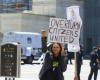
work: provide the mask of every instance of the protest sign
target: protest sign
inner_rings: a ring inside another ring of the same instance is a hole
[[[79,6],[69,6],[71,7],[67,7],[66,10],[67,16],[67,20],[80,21],[81,23],[80,28],[82,26],[82,22],[79,12]],[[79,44],[76,45],[72,44],[68,44],[68,51],[71,52],[76,52],[80,50],[79,45]],[[75,48],[71,48],[74,46],[75,46]]]
[[[79,14],[79,6],[70,6],[72,7],[67,7],[66,11],[67,13],[67,18],[68,20],[79,21],[81,22],[80,27],[82,26],[82,21]],[[70,43],[72,44],[68,44],[68,51],[73,52],[75,52],[74,56],[75,62],[75,75],[74,80],[78,80],[77,73],[77,64],[76,60],[77,56],[76,58],[77,53],[76,52],[80,50],[79,43],[77,45]]]
[[[50,21],[48,35],[48,42],[54,42],[63,43],[64,42],[66,44],[72,43],[75,44],[79,44],[80,30],[80,22],[74,21],[63,19],[55,18],[51,18]]]
[[[81,26],[82,26],[82,22],[79,12],[79,6],[69,6],[71,7],[67,7],[66,10],[67,16],[67,20],[69,20],[80,21],[81,22]]]

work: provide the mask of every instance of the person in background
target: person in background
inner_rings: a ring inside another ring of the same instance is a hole
[[[45,35],[46,31],[45,30],[41,30],[42,38],[41,37],[42,45],[42,52],[45,53],[47,52],[47,37]]]
[[[100,62],[100,45],[98,45],[98,50],[97,51],[99,59],[99,64]]]
[[[69,65],[69,61],[70,59],[70,64],[72,64],[72,59],[71,61],[72,57],[72,52],[68,52],[67,50],[68,62]]]
[[[61,50],[63,49],[62,48],[60,44],[58,43],[53,43],[51,46],[49,51],[47,52],[47,50],[45,49],[46,45],[45,45],[42,47],[42,51],[45,51],[46,53],[44,54],[46,54],[44,62],[39,74],[39,79],[42,80],[64,80],[63,72],[66,71],[67,67],[67,61],[65,56],[65,52]],[[48,41],[46,39],[48,38],[43,37],[43,35],[42,33],[42,44],[45,44],[48,42],[44,42],[46,41]],[[45,40],[45,41],[44,41],[43,40]]]
[[[77,52],[77,74],[78,80],[80,80],[80,75],[82,62],[83,56],[84,56],[83,49],[82,45],[78,45],[80,46],[80,51]]]
[[[26,47],[26,54],[27,58],[25,62],[25,63],[32,64],[32,61],[31,63],[32,59],[31,55],[32,53],[32,47]]]
[[[45,35],[46,31],[45,30],[41,30],[42,38],[41,37],[42,47],[42,53],[44,54],[41,55],[42,63],[43,63],[45,58],[45,54],[47,51],[47,37]]]
[[[97,80],[98,70],[99,59],[98,58],[97,47],[93,47],[93,52],[90,53],[90,66],[91,68],[89,76],[88,75],[88,80],[92,80],[91,79],[94,72],[94,80]]]

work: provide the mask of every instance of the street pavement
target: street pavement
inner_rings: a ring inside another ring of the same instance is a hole
[[[21,65],[21,77],[19,78],[15,78],[15,80],[39,80],[38,77],[39,72],[42,66],[42,64],[34,64],[30,65],[28,64],[25,64]],[[89,60],[83,60],[83,64],[81,70],[81,75],[80,73],[81,80],[88,80],[88,76],[90,72]],[[74,73],[75,71],[74,60],[72,60],[73,64],[72,65],[70,64],[67,65],[67,69],[65,73],[64,71],[64,77],[65,79],[63,80],[74,80]],[[98,73],[97,80],[100,80],[100,70],[98,70]],[[5,80],[4,77],[0,77],[0,80]],[[95,80],[93,78],[92,76],[92,80]],[[34,63],[36,62],[34,61],[33,61]]]

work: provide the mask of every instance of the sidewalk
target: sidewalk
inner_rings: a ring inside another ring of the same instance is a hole
[[[90,72],[89,60],[83,60],[83,64],[81,68],[81,71],[80,76],[81,80],[88,80],[88,76]],[[74,64],[72,65],[68,64],[67,69],[67,70],[64,74],[65,80],[74,80],[74,75],[75,77],[74,71],[75,73],[75,68]],[[98,73],[97,80],[100,80],[100,70],[98,70]],[[93,76],[94,78],[94,76],[93,74],[92,80],[94,80]],[[74,63],[74,60],[71,61]]]
[[[34,64],[30,65],[28,64],[26,65],[21,65],[21,78],[17,78],[14,80],[39,80],[38,75],[40,70],[42,66],[43,65],[38,64]],[[83,60],[83,64],[81,69],[81,73],[80,76],[81,80],[88,80],[88,76],[90,72],[89,60]],[[65,73],[64,71],[64,77],[65,79],[63,80],[74,80],[74,70],[75,72],[74,60],[72,60],[73,65],[69,64],[67,65],[67,69]],[[97,80],[100,80],[100,70],[98,70],[98,73]],[[6,80],[4,78],[0,77],[0,80]],[[93,77],[92,80],[94,80]]]

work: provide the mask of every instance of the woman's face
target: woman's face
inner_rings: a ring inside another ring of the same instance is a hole
[[[58,55],[60,50],[60,46],[56,43],[55,43],[52,48],[53,52],[56,58]]]

